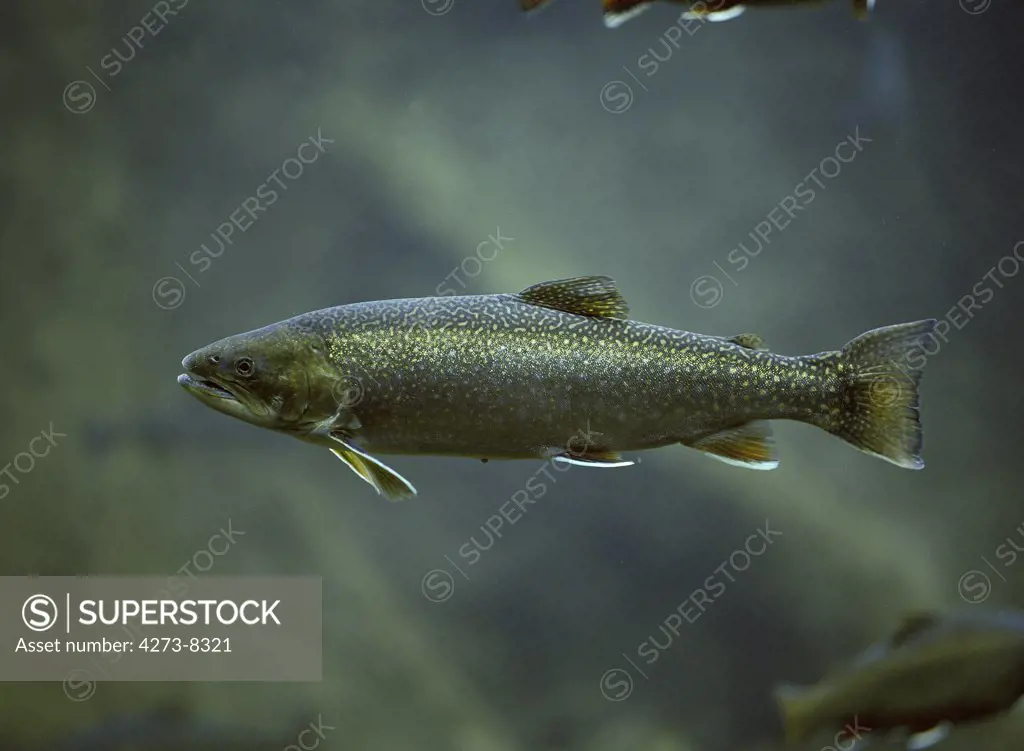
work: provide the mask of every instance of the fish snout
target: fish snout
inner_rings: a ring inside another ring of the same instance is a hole
[[[202,377],[207,377],[215,373],[218,368],[220,358],[216,354],[210,353],[206,350],[202,349],[191,353],[182,359],[182,366],[186,373]]]

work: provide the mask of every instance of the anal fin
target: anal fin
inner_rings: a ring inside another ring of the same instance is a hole
[[[393,502],[415,496],[417,492],[413,485],[391,468],[354,446],[351,442],[332,434],[331,439],[340,445],[329,450],[365,481],[370,484],[381,494]]]
[[[756,470],[769,470],[777,468],[779,463],[775,448],[775,443],[770,425],[764,421],[753,421],[742,425],[707,436],[689,445],[717,459],[730,464]]]

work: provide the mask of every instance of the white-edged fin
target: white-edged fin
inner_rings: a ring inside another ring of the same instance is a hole
[[[604,18],[604,23],[605,27],[610,29],[619,27],[651,7],[651,3],[641,3],[625,11],[619,12],[605,11]]]
[[[906,745],[907,751],[920,751],[931,747],[946,739],[950,734],[953,727],[952,723],[944,722],[929,730],[911,735],[907,740]]]
[[[764,421],[754,421],[740,426],[707,436],[688,445],[728,464],[756,470],[772,470],[780,466],[770,425]]]
[[[752,470],[767,471],[777,469],[780,461],[776,460],[761,462],[751,462],[743,461],[727,457],[712,453],[705,452],[707,456],[730,465]]]
[[[734,19],[742,15],[746,9],[744,5],[738,5],[725,10],[709,12],[693,11],[688,11],[682,14],[683,20],[704,20],[714,22],[721,22]]]
[[[389,501],[397,501],[415,496],[417,492],[413,485],[396,472],[378,460],[355,447],[347,441],[332,434],[331,439],[338,443],[338,447],[331,447],[330,451],[358,475],[377,490],[378,494],[384,495]]]
[[[561,455],[553,457],[554,461],[557,461],[569,464],[588,467],[607,468],[623,467],[635,464],[635,462],[630,460],[608,461],[593,459],[582,457],[577,458]]]

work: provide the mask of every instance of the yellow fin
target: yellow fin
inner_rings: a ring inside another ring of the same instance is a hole
[[[589,276],[544,282],[530,287],[518,293],[517,297],[527,303],[579,315],[602,318],[623,319],[628,318],[628,305],[617,289],[613,279],[603,276]]]
[[[751,469],[768,470],[777,468],[779,463],[775,449],[775,445],[770,425],[763,421],[754,421],[740,426],[722,431],[703,438],[689,445],[715,458],[727,463]]]
[[[350,442],[333,435],[330,437],[338,443],[339,447],[331,447],[330,451],[358,475],[377,490],[378,494],[383,494],[388,500],[395,501],[411,497],[416,495],[416,490],[408,481],[396,472],[371,456],[354,447]]]

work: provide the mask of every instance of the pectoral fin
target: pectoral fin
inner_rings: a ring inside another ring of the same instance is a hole
[[[396,501],[415,496],[417,492],[412,484],[392,469],[356,447],[350,441],[332,434],[330,438],[339,445],[330,448],[331,452],[358,475],[391,501]]]
[[[694,448],[726,463],[751,469],[768,470],[777,468],[779,463],[776,452],[774,440],[770,425],[763,421],[754,421],[749,423],[705,437],[690,445]]]

